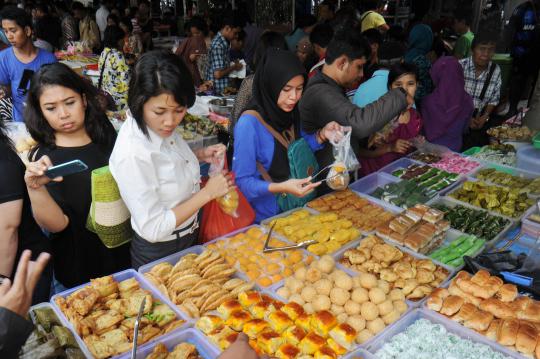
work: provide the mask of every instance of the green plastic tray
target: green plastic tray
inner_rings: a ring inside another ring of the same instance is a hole
[[[534,147],[538,149],[540,149],[540,132],[538,132],[533,138],[532,140],[533,146]]]

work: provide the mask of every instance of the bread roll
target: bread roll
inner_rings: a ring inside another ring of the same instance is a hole
[[[472,318],[478,309],[477,308],[477,307],[470,303],[464,303],[461,307],[458,313],[454,315],[451,319],[458,322],[462,323]]]
[[[346,322],[348,324],[352,327],[358,332],[362,331],[365,328],[366,322],[360,315],[351,315],[353,316],[349,316]]]
[[[390,312],[382,317],[383,320],[386,325],[388,325],[396,321],[400,318],[401,314],[395,309]]]
[[[499,329],[497,336],[497,342],[502,345],[511,346],[515,345],[517,334],[519,330],[520,322],[516,319],[509,319],[503,321]]]
[[[538,336],[538,332],[535,327],[535,326],[530,323],[525,322],[521,322],[520,325],[519,330],[517,334],[515,345],[518,351],[524,354],[531,354],[534,352],[536,345]]]
[[[490,313],[481,310],[477,310],[468,320],[464,322],[464,326],[471,329],[478,331],[484,331],[488,329],[490,324],[493,319],[493,315]]]
[[[490,324],[488,328],[484,334],[487,338],[493,340],[493,341],[497,341],[497,334],[499,330],[502,320],[498,319],[493,319]]]
[[[367,341],[373,337],[373,333],[371,333],[371,331],[367,329],[363,329],[365,330],[360,331],[357,336],[356,339],[357,343],[362,344]]]
[[[402,314],[406,312],[408,308],[408,307],[405,301],[403,300],[399,300],[397,301],[393,301],[393,303],[394,309],[398,311],[398,313]]]
[[[503,302],[511,302],[516,298],[518,293],[517,288],[514,284],[510,284],[508,283],[501,286],[496,294],[496,298],[500,299]]]
[[[449,316],[451,316],[458,312],[464,303],[464,299],[458,296],[450,295],[444,299],[440,313]]]
[[[362,276],[361,274],[360,280],[361,286],[366,289],[371,289],[377,287],[378,281],[377,283],[377,278],[372,274],[363,274]]]
[[[489,298],[481,302],[479,308],[482,310],[490,313],[497,318],[504,319],[510,319],[515,317],[515,315],[511,308],[505,303],[497,299],[493,298]]]
[[[488,271],[481,269],[473,275],[470,279],[472,282],[481,286],[483,286],[487,284],[487,282],[491,277],[490,273]]]
[[[401,300],[405,300],[405,296],[401,290],[397,288],[394,288],[389,292],[388,296],[392,301]]]
[[[391,300],[388,299],[378,304],[379,314],[381,317],[386,315],[392,311],[394,310],[393,304]]]
[[[369,293],[366,289],[362,288],[355,288],[352,293],[351,296],[351,300],[355,301],[356,303],[361,304],[369,300]]]
[[[482,299],[476,297],[472,295],[461,290],[457,284],[455,279],[454,281],[452,281],[448,289],[448,290],[451,295],[455,295],[463,298],[465,302],[474,304],[476,306],[480,305]]]
[[[374,288],[369,291],[369,295],[370,301],[374,303],[375,304],[379,304],[385,301],[386,297],[385,293],[379,288]]]
[[[524,310],[518,312],[517,315],[519,319],[522,319],[534,322],[540,322],[540,303],[536,301],[531,300]]]

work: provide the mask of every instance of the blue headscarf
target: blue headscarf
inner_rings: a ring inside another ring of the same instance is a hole
[[[405,62],[412,63],[416,57],[421,56],[425,56],[432,49],[433,37],[433,33],[431,29],[428,25],[422,24],[418,24],[413,27],[409,35],[408,42],[408,49],[406,53],[404,58]]]

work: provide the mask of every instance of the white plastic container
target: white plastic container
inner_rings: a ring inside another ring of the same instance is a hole
[[[206,337],[197,330],[193,328],[189,328],[178,332],[169,334],[160,338],[161,339],[153,343],[145,344],[138,348],[136,356],[136,359],[143,359],[150,355],[157,344],[160,343],[164,344],[170,352],[174,349],[174,347],[181,343],[189,343],[195,345],[200,356],[205,359],[214,359],[221,353],[214,346],[210,344]],[[127,359],[131,357],[131,354],[120,357],[123,359]]]
[[[433,323],[442,325],[448,332],[476,343],[480,343],[489,347],[493,350],[501,353],[511,358],[521,359],[525,358],[516,352],[508,349],[492,341],[481,335],[439,315],[428,310],[420,309],[415,309],[401,318],[393,325],[379,335],[362,345],[362,347],[367,349],[370,353],[374,354],[380,349],[396,335],[404,331],[411,325],[420,319],[426,319]],[[417,359],[415,358],[408,358],[401,355],[400,359]],[[448,353],[448,358],[453,358],[452,353]]]
[[[164,296],[140,274],[133,269],[129,269],[114,274],[112,275],[115,281],[120,282],[131,278],[135,278],[139,284],[141,288],[150,291],[153,297],[163,303],[167,304],[176,315],[176,319],[181,319],[187,321],[183,326],[172,331],[171,334],[190,325],[189,317],[188,317],[181,311],[169,300]],[[80,339],[80,342],[85,342],[79,336],[72,324],[56,304],[56,298],[61,297],[65,298],[75,292],[91,284],[87,283],[54,295],[51,299],[52,306],[54,307],[62,322],[67,323],[69,328],[75,333],[76,338]],[[158,336],[151,339],[148,343],[152,343],[164,336]],[[115,359],[123,356],[127,353],[125,353],[112,357]],[[90,352],[88,349],[85,344],[85,351]]]
[[[531,172],[540,173],[540,150],[536,149],[531,145],[527,145],[520,148],[517,152],[517,168],[525,170]]]

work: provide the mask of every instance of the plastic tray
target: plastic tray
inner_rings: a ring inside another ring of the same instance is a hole
[[[521,355],[500,345],[473,331],[466,328],[431,311],[422,309],[417,309],[410,312],[401,318],[393,325],[389,327],[378,336],[373,338],[362,346],[367,349],[370,353],[375,353],[380,349],[396,335],[403,332],[407,328],[419,319],[426,319],[435,324],[441,324],[447,331],[465,339],[488,346],[493,350],[512,358],[524,358]],[[399,357],[405,359],[416,359],[412,358]],[[448,357],[452,357],[450,354]]]
[[[449,196],[453,193],[462,188],[464,182],[469,181],[476,182],[480,181],[476,178],[467,176],[458,181],[456,185],[452,190],[449,191],[444,195]],[[522,214],[517,217],[512,217],[506,216],[498,212],[492,211],[488,211],[495,214],[501,217],[506,218],[512,221],[520,221],[531,207],[528,207]],[[449,197],[460,204],[464,204],[468,205],[473,208],[478,209],[487,210],[484,208],[475,206],[452,197]],[[508,188],[501,185],[488,183],[484,181],[486,183],[491,186],[499,187],[503,187]],[[532,198],[532,195],[527,197]],[[432,201],[436,199],[434,198]]]
[[[92,358],[92,355],[86,346],[84,342],[76,333],[72,328],[71,324],[64,319],[66,319],[61,312],[59,314],[59,309],[55,306],[48,302],[44,302],[31,306],[29,309],[29,313],[35,309],[44,308],[51,308],[55,314],[61,325],[67,328],[73,335],[80,349],[87,358]]]
[[[264,226],[269,229],[270,227],[269,223],[273,220],[284,217],[288,216],[292,213],[299,210],[306,210],[313,215],[317,215],[321,213],[309,207],[302,207],[304,208],[299,208],[288,211],[267,219],[260,223]],[[296,244],[285,236],[279,233],[275,232],[275,236],[280,239],[284,239],[287,242],[291,244]],[[316,258],[320,257],[319,256],[311,252],[306,249],[308,253]],[[347,243],[347,244],[359,239],[363,236],[362,230],[359,237]],[[381,204],[381,203],[373,201],[377,204]],[[371,197],[365,197],[367,198],[371,200]],[[333,253],[327,253],[331,255]]]
[[[139,283],[140,287],[151,292],[153,297],[166,304],[176,313],[176,319],[181,319],[187,321],[181,328],[183,328],[189,324],[190,319],[171,302],[156,289],[139,273],[132,269],[128,269],[112,275],[115,281],[120,282],[134,277]],[[63,297],[65,298],[71,294],[91,284],[87,283],[70,289],[55,295],[50,299],[53,306],[63,322],[69,324],[69,328],[75,333],[75,329],[71,323],[56,304],[55,299],[59,297]],[[149,343],[155,342],[157,339],[163,336],[157,336],[149,341]],[[112,357],[115,358],[120,358],[126,353]],[[80,341],[85,342],[76,334],[75,334]],[[172,333],[181,329],[177,328]],[[89,352],[88,348],[84,347]]]
[[[401,180],[386,173],[377,172],[366,176],[351,184],[349,187],[352,190],[359,193],[364,194],[377,201],[382,202],[381,200],[371,196],[371,193],[378,188],[383,186],[389,183],[397,183]]]
[[[538,206],[533,206],[527,211],[523,217],[522,222],[522,231],[526,234],[534,238],[540,238],[540,223],[535,222],[529,219],[529,217],[533,214],[537,214],[539,213],[537,207]]]
[[[177,253],[173,254],[140,267],[139,272],[141,276],[145,273],[150,271],[152,267],[156,266],[157,264],[165,262],[169,263],[174,266],[181,258],[188,254],[196,254],[198,255],[204,252],[206,249],[204,246],[198,245],[186,249]],[[241,272],[237,270],[231,277],[239,278],[247,282],[251,281]],[[166,303],[176,308],[176,311],[182,313],[182,316],[191,320],[192,318],[179,309],[178,310],[176,305],[170,301],[166,299]],[[152,287],[155,292],[159,290],[155,289],[151,283],[147,283]],[[260,289],[256,284],[255,286]]]
[[[239,233],[243,233],[251,228],[256,227],[261,229],[264,233],[268,233],[269,228],[256,225],[252,225],[235,231],[206,243],[205,246],[214,244],[219,241],[225,241]],[[295,244],[290,242],[287,238],[279,234],[274,232],[271,236],[290,244]],[[284,279],[283,279],[267,287],[257,286],[264,290],[269,290],[276,286],[280,286]],[[303,253],[305,259],[305,256],[312,256],[318,259],[318,256],[304,249],[296,249]],[[249,281],[251,280],[244,273],[240,268],[236,267],[237,271]],[[263,241],[266,239],[266,235],[260,240]]]
[[[378,171],[380,173],[386,173],[390,175],[395,171],[400,169],[404,169],[410,166],[411,165],[425,165],[424,163],[407,157],[405,157],[397,160],[387,165]]]
[[[537,173],[540,173],[540,150],[536,149],[531,145],[527,145],[517,150],[517,168]]]
[[[195,345],[200,356],[205,359],[214,359],[221,353],[212,345],[208,341],[199,331],[193,328],[189,328],[179,332],[168,334],[157,341],[153,343],[143,345],[137,349],[136,359],[143,359],[150,355],[157,343],[161,343],[165,345],[169,351],[172,351],[176,345],[186,342]],[[122,359],[130,358],[130,354],[122,356]]]
[[[352,277],[360,275],[359,273],[348,269],[336,262],[336,268],[342,270]],[[360,348],[364,348],[366,343],[368,343],[369,341],[360,345],[355,342],[355,346],[351,351],[345,358],[354,358],[353,356],[349,356],[356,352],[356,349]],[[275,298],[288,304],[288,300],[276,294],[276,292],[279,288],[283,287],[283,283],[281,286],[274,288],[275,289],[271,295]],[[413,302],[406,300],[406,303],[408,307],[406,311],[401,315],[400,319],[406,315],[412,310],[414,309]],[[396,324],[399,320],[386,326],[384,330],[372,338],[371,337],[370,341],[382,335],[385,331]],[[422,303],[420,301],[418,304]]]
[[[371,204],[382,207],[385,210],[392,213],[392,214],[396,215],[404,211],[404,209],[387,202],[374,198],[366,194],[358,192],[353,191],[354,195],[368,200]],[[363,236],[371,234],[375,232],[375,230],[369,231],[359,230]],[[307,208],[320,214],[320,212],[306,205],[305,209]],[[324,195],[319,198],[323,198],[331,194]],[[331,209],[330,212],[334,212]]]
[[[401,251],[409,254],[413,257],[419,259],[429,259],[435,264],[444,268],[448,271],[447,277],[442,281],[440,286],[442,286],[449,282],[456,272],[456,269],[432,259],[422,254],[413,251],[408,248],[402,246],[390,241],[381,238],[384,242],[398,248]],[[332,255],[335,260],[338,267],[347,273],[353,276],[358,276],[360,273],[354,269],[348,267],[338,262],[343,258],[343,254],[348,250],[353,248],[357,248],[363,239],[362,239],[349,243],[338,251]],[[406,300],[410,307],[418,307],[425,301],[426,297],[425,297],[417,301]]]
[[[534,179],[540,177],[540,174],[525,170],[514,167],[500,165],[488,162],[487,163],[479,167],[472,172],[469,176],[476,178],[479,171],[486,169],[492,168],[500,172],[523,178]],[[487,183],[492,183],[489,181],[484,181]]]
[[[452,242],[457,239],[461,236],[466,235],[470,235],[456,230],[450,229],[447,233],[447,234],[442,244],[437,249],[450,244]],[[469,257],[474,258],[482,253],[486,249],[487,245],[485,244],[484,244],[475,252],[470,255]],[[460,265],[462,266],[454,267],[450,266],[448,267],[453,268],[454,272],[454,273],[459,271],[464,268],[464,265]],[[435,251],[433,250],[432,249],[431,253]],[[428,256],[429,258],[429,253]]]
[[[509,222],[498,235],[491,240],[486,242],[486,248],[491,248],[503,239],[510,229],[516,226],[515,219],[508,217],[502,215],[496,212],[489,211],[485,209],[473,206],[468,203],[462,202],[450,197],[439,197],[427,203],[431,206],[439,204],[444,205],[448,207],[453,208],[458,205],[468,208],[481,211],[488,212],[492,216],[499,217],[508,220]],[[456,232],[462,233],[469,234],[469,233],[464,232],[451,228]]]
[[[341,358],[346,359],[377,359],[374,355],[370,353],[366,350],[361,348],[359,348]]]

